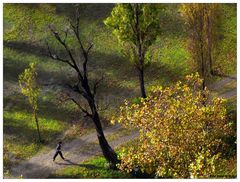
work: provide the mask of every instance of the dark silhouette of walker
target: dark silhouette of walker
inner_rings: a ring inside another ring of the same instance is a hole
[[[60,141],[57,146],[56,149],[56,151],[53,158],[53,161],[55,161],[55,158],[57,157],[58,153],[62,159],[65,160],[65,159],[62,154],[61,150],[62,144],[62,142]]]

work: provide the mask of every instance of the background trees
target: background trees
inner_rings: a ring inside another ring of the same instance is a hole
[[[212,3],[213,4],[199,4],[182,4],[181,8],[181,12],[188,26],[188,31],[190,35],[189,48],[190,53],[191,51],[192,58],[197,66],[197,69],[201,75],[203,79],[203,90],[206,85],[206,78],[212,75],[217,75],[217,65],[214,65],[214,61],[215,57],[214,52],[216,52],[216,49],[220,49],[219,44],[221,32],[220,33],[221,19],[220,5]]]
[[[38,109],[38,100],[40,92],[40,88],[38,87],[36,77],[37,79],[36,64],[37,63],[30,63],[29,66],[29,68],[25,69],[24,72],[19,75],[19,84],[21,88],[22,94],[28,97],[29,104],[31,105],[33,113],[33,117],[35,120],[37,128],[38,138],[39,142],[41,142],[41,138],[38,119],[37,113]]]
[[[131,63],[132,62],[138,73],[139,77],[140,88],[142,97],[146,99],[146,94],[144,82],[144,70],[147,64],[150,60],[150,46],[152,45],[160,31],[159,26],[159,15],[158,13],[160,10],[158,6],[153,4],[118,4],[112,11],[111,16],[107,18],[104,22],[105,24],[113,29],[113,33],[118,39],[123,48],[123,54],[127,56]]]
[[[214,172],[216,159],[220,156],[221,150],[224,145],[222,137],[228,135],[230,131],[230,125],[226,119],[226,115],[225,100],[217,98],[211,99],[206,90],[204,98],[201,88],[202,82],[198,74],[186,76],[185,82],[178,82],[174,85],[165,88],[159,87],[153,88],[151,93],[147,99],[143,100],[139,103],[126,102],[120,109],[120,114],[112,120],[118,122],[129,128],[138,128],[140,135],[139,142],[121,154],[121,163],[118,167],[122,170],[129,172],[137,171],[148,174],[152,176],[163,177],[187,178],[192,177],[208,177]],[[207,105],[201,104],[208,99]]]

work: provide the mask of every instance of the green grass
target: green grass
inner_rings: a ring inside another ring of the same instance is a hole
[[[12,95],[4,97],[3,125],[4,139],[4,159],[5,171],[9,169],[13,163],[17,163],[23,160],[31,157],[41,150],[48,149],[54,147],[64,130],[71,129],[71,125],[70,121],[75,114],[74,111],[67,109],[60,105],[58,106],[54,98],[53,99],[54,94],[50,92],[45,92],[45,95],[39,101],[39,110],[38,115],[41,137],[44,142],[39,144],[38,140],[36,124],[34,118],[33,118],[31,109],[28,103],[27,98],[20,94],[16,93]],[[70,118],[69,113],[71,116]]]
[[[4,111],[4,134],[5,132],[4,143],[8,146],[8,150],[17,158],[21,159],[25,159],[35,154],[44,144],[38,144],[37,140],[36,124],[33,119],[32,114],[27,112],[14,111],[8,112],[10,111]],[[52,119],[48,119],[39,117],[39,121],[40,131],[42,138],[45,142],[45,144],[50,142],[54,140],[62,131],[66,127],[63,122]]]
[[[55,173],[49,176],[49,178],[86,178],[90,179],[107,178],[131,178],[131,175],[122,172],[118,170],[114,170],[110,169],[104,157],[95,157],[90,160],[76,166],[63,168],[64,169],[59,170]]]

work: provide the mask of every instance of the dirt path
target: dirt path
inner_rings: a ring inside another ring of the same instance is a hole
[[[53,154],[54,156],[55,148],[45,153],[41,153],[35,156],[30,159],[19,164],[11,168],[11,178],[17,178],[21,176],[26,179],[31,178],[46,178],[55,171],[68,165],[77,165],[81,166],[80,162],[81,163],[87,159],[88,159],[99,154],[101,154],[101,150],[98,144],[97,139],[95,132],[94,133],[80,137],[80,138],[75,139],[69,143],[65,143],[63,147],[62,146],[64,157],[68,160],[64,161],[58,156],[54,163],[52,160]],[[138,132],[132,132],[127,135],[110,142],[109,141],[110,145],[114,148],[128,141],[133,139],[138,136]],[[106,137],[112,134],[121,128],[120,125],[115,125],[104,130]]]
[[[64,156],[67,160],[65,161],[61,160],[59,156],[54,163],[52,160],[55,150],[55,148],[49,151],[44,153],[40,153],[30,159],[19,164],[11,168],[11,178],[16,178],[21,176],[26,179],[27,178],[46,178],[52,173],[57,170],[65,167],[69,165],[76,165],[81,166],[82,162],[94,156],[101,154],[101,150],[97,142],[97,138],[95,132],[94,133],[77,138],[72,141],[63,145],[63,152]],[[219,90],[222,90],[229,83],[237,79],[229,78],[225,78],[209,86],[209,89],[213,92],[219,93]],[[112,147],[115,148],[120,145],[128,141],[133,139],[138,136],[138,132],[132,132],[113,141],[109,142]],[[237,95],[237,91],[235,87],[229,89],[225,92],[218,94],[221,97],[229,98]],[[112,135],[121,128],[120,125],[115,125],[104,130],[106,137]]]
[[[209,90],[213,92],[217,93],[218,97],[229,98],[233,97],[237,95],[237,76],[236,74],[229,77],[224,78],[219,81],[218,81],[213,84],[208,86]],[[231,84],[231,86],[228,85]]]

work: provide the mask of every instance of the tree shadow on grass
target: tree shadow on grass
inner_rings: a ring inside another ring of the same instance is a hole
[[[21,74],[24,70],[25,69],[29,67],[29,62],[26,61],[14,60],[13,59],[4,57],[3,66],[3,71],[4,81],[9,81],[17,83],[18,81],[19,74]],[[37,73],[38,71],[38,80],[40,83],[44,83],[49,82],[52,80],[56,80],[58,84],[59,83],[62,83],[62,81],[69,81],[70,77],[69,79],[68,75],[62,74],[62,72],[60,71],[48,69],[50,70],[46,70],[48,71],[38,68]],[[39,62],[42,63],[44,62]]]
[[[67,122],[67,123],[79,113],[74,110],[72,110],[65,107],[62,107],[58,105],[55,102],[46,100],[47,101],[40,100],[39,103],[39,109],[38,116],[47,120],[59,120],[63,122]],[[13,112],[27,112],[28,114],[32,114],[31,108],[27,100],[27,98],[21,95],[16,95],[15,93],[15,95],[4,97],[4,110],[6,111]],[[7,108],[9,104],[10,106],[11,107]]]
[[[55,162],[56,164],[66,166],[74,166],[83,167],[91,170],[98,169],[102,169],[102,168],[92,164],[84,164],[72,162],[70,159],[65,159],[66,162]]]
[[[22,143],[23,144],[29,144],[33,142],[37,141],[38,135],[37,137],[37,132],[36,128],[27,126],[26,122],[35,122],[33,121],[27,121],[24,119],[20,119],[4,118],[3,129],[4,136],[12,136],[10,137],[15,139],[11,142],[18,144],[18,145]],[[46,129],[45,130],[44,127],[40,129],[40,132],[42,137],[45,141],[47,143],[50,141],[55,139],[55,138],[62,132],[54,129],[55,128],[49,129],[51,128]]]
[[[80,16],[81,20],[86,20],[91,21],[102,20],[109,16],[115,4],[113,3],[100,3],[102,4],[96,3],[81,3],[79,4]],[[65,15],[70,18],[73,17],[73,16],[75,12],[74,5],[72,4],[66,4],[68,3],[62,4],[58,3],[57,5],[56,3],[56,10],[58,14],[62,14]]]

